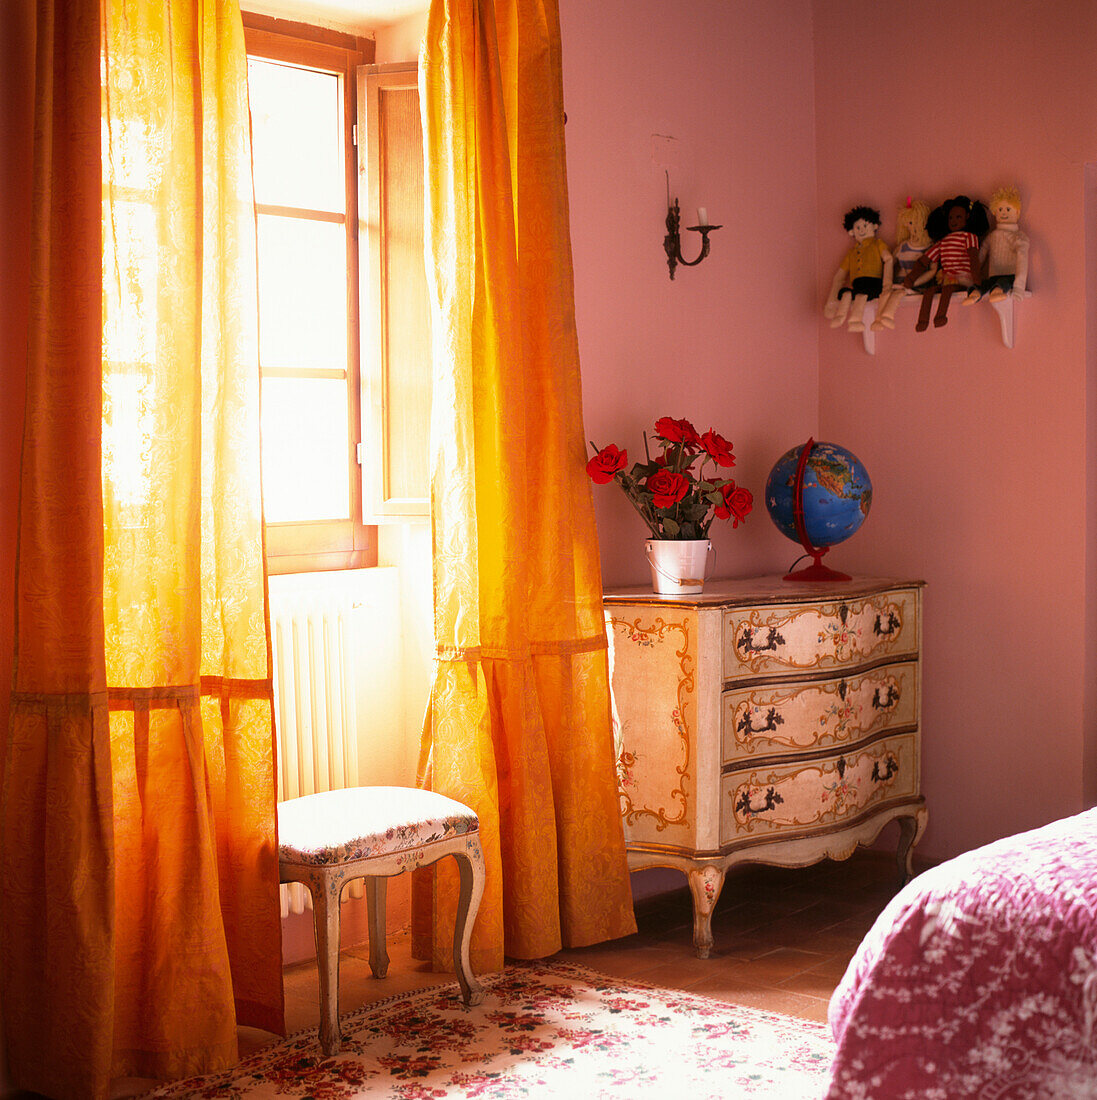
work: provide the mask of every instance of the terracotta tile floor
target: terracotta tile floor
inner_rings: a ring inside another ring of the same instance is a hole
[[[713,916],[714,947],[709,959],[697,959],[692,948],[692,909],[686,887],[636,902],[638,933],[613,942],[560,952],[559,957],[613,976],[690,991],[731,1002],[825,1022],[828,1000],[859,942],[897,887],[895,859],[886,852],[862,851],[840,864],[828,861],[803,869],[744,866],[730,872]],[[344,1013],[393,994],[444,983],[449,979],[411,958],[407,933],[390,935],[388,978],[378,981],[369,974],[367,945],[345,949],[341,956],[340,1011]],[[312,961],[286,966],[284,973],[287,1033],[318,1026],[318,978]],[[273,1041],[269,1033],[241,1028],[241,1057]],[[114,1097],[134,1095],[136,1082],[116,1083]]]

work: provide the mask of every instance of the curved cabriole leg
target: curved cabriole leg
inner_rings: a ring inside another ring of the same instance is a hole
[[[459,870],[460,890],[454,932],[453,962],[462,991],[462,999],[466,1005],[475,1005],[480,1003],[483,997],[483,990],[472,971],[470,961],[470,949],[471,935],[484,890],[485,866],[481,847],[477,835],[469,834],[465,853],[454,853]]]
[[[897,850],[897,865],[899,877],[899,887],[905,886],[913,877],[913,847],[924,829],[926,821],[926,813],[923,808],[918,814],[897,819],[900,829],[900,835]]]
[[[711,915],[722,890],[726,872],[711,864],[688,871],[688,881],[693,901],[694,925],[694,946],[697,957],[703,959],[709,957],[713,943],[713,937],[711,929]]]
[[[387,878],[379,876],[365,876],[364,887],[367,903],[369,944],[369,964],[374,978],[379,979],[386,977],[389,964],[386,939],[386,916]]]
[[[341,1045],[338,1012],[341,877],[334,878],[328,873],[320,871],[307,884],[312,894],[314,909],[314,932],[316,940],[320,995],[320,1013],[319,1036],[321,1048],[326,1057],[339,1052]]]

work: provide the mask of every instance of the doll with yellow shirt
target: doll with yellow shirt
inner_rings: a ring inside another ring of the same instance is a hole
[[[892,292],[893,255],[884,241],[877,236],[881,221],[879,211],[867,206],[855,206],[844,215],[843,226],[855,243],[843,259],[834,277],[829,295],[824,308],[824,316],[830,320],[831,327],[839,327],[848,320],[849,331],[865,331],[863,315],[869,301]]]

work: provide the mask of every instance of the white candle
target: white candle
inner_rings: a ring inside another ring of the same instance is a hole
[[[702,207],[697,208],[698,224],[702,226],[707,226],[708,224],[706,208]]]

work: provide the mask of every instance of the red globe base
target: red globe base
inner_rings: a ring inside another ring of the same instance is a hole
[[[807,582],[840,582],[852,580],[850,575],[834,570],[823,564],[819,554],[811,564],[801,569],[791,572],[783,577],[784,581]]]

